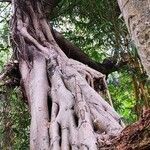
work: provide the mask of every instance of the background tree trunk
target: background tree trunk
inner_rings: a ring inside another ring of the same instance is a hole
[[[135,43],[136,46],[143,65],[146,71],[148,76],[150,76],[150,1],[148,0],[118,0],[118,3],[123,16],[127,26],[132,39]]]

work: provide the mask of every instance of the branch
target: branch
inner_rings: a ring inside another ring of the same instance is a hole
[[[0,0],[0,2],[11,2],[11,0]]]
[[[65,40],[64,36],[55,30],[52,31],[54,32],[52,32],[56,41],[59,46],[64,52],[68,57],[81,62],[98,71],[102,73],[107,75],[115,71],[117,71],[121,68],[127,64],[127,62],[120,61],[119,63],[111,58],[107,58],[102,62],[104,63],[98,63],[90,59],[82,50],[66,39]]]

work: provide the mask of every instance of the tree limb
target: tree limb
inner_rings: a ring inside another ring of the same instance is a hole
[[[0,2],[11,2],[11,0],[0,0]]]
[[[98,63],[90,59],[82,50],[66,39],[65,40],[64,36],[55,30],[53,30],[54,37],[57,42],[57,43],[64,52],[68,57],[81,62],[98,71],[102,73],[107,75],[115,71],[117,71],[125,65],[127,64],[127,62],[122,61],[121,60],[118,64],[117,61],[111,58],[107,58],[102,62],[104,63]]]

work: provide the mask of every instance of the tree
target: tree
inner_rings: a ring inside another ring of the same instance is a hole
[[[53,11],[59,2],[49,1],[14,0],[12,4],[14,9],[11,24],[11,37],[14,53],[13,60],[19,67],[19,71],[16,75],[21,74],[21,84],[30,109],[31,118],[30,139],[30,149],[99,149],[103,147],[105,148],[111,145],[111,140],[120,134],[124,126],[119,116],[115,111],[98,93],[101,89],[96,85],[101,81],[105,83],[105,78],[103,74],[77,61],[68,58],[64,53],[67,48],[74,49],[74,47],[67,41],[63,39],[60,40],[58,34],[50,28],[51,26],[48,19],[49,15],[46,14],[53,15]],[[82,62],[92,67],[98,65],[93,62],[86,59]],[[103,68],[104,71],[107,63],[103,63],[99,71]],[[150,124],[145,123],[142,128],[149,125]],[[0,77],[2,78],[7,75],[4,74]],[[76,56],[79,56],[84,53],[81,53]],[[48,5],[48,9],[44,8]],[[149,117],[148,113],[145,113],[148,117]],[[83,58],[86,58],[85,54]],[[11,71],[10,67],[8,70]]]
[[[107,136],[107,138],[117,136],[122,129],[122,125],[120,123],[120,118],[116,112],[101,97],[97,92],[93,90],[95,85],[94,82],[99,80],[104,77],[102,74],[74,60],[68,59],[67,57],[59,47],[56,42],[49,27],[48,21],[43,11],[42,1],[20,1],[16,0],[13,5],[14,9],[13,19],[11,24],[13,48],[16,52],[17,58],[19,62],[19,67],[21,75],[22,85],[25,91],[30,109],[31,115],[30,142],[30,148],[33,149],[70,149],[82,148],[97,149],[101,143],[101,139]],[[55,4],[53,1],[49,1],[50,10],[52,10]],[[106,132],[107,134],[102,137],[99,133]],[[51,103],[49,107],[47,103]]]
[[[149,34],[150,31],[149,30],[150,17],[149,12],[149,1],[147,0],[138,1],[136,0],[127,0],[129,1],[118,0],[118,3],[120,7],[120,9],[125,20],[125,22],[127,26],[132,39],[135,43],[136,47],[138,48],[138,52],[141,59],[143,65],[146,71],[148,76],[150,76],[150,55]]]

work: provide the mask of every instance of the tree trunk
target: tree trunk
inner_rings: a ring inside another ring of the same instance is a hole
[[[95,150],[99,148],[100,146],[119,134],[123,128],[119,116],[109,104],[105,101],[102,98],[94,89],[99,90],[95,87],[95,83],[105,78],[102,74],[77,61],[68,58],[59,47],[53,37],[47,20],[43,13],[43,9],[40,1],[26,0],[27,1],[14,0],[13,2],[14,14],[13,14],[11,27],[12,33],[13,48],[19,62],[19,66],[21,75],[21,82],[24,87],[30,109],[31,118],[30,137],[30,149],[34,150],[43,149],[52,149],[56,150],[61,149],[67,150],[68,149],[88,149]]]
[[[143,65],[146,71],[148,76],[150,76],[150,1],[148,0],[118,0],[118,3],[123,16],[127,26],[132,39],[135,43],[136,46]]]

